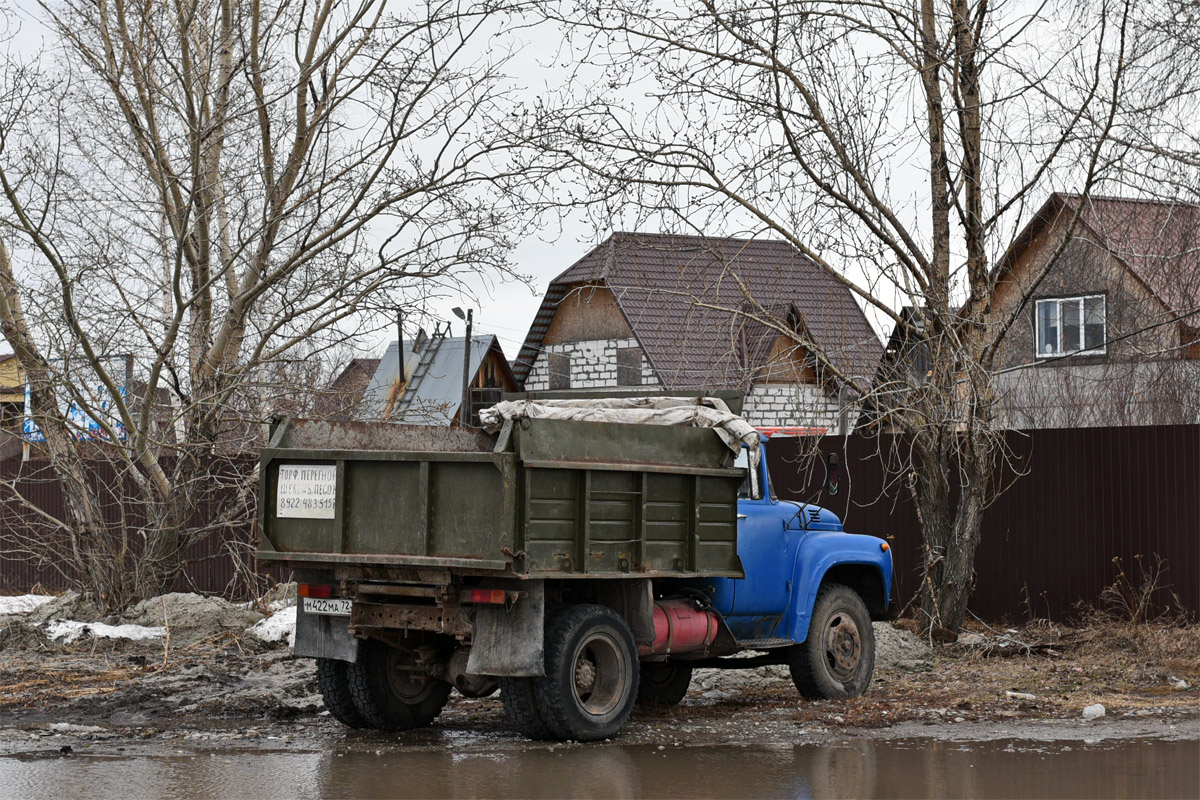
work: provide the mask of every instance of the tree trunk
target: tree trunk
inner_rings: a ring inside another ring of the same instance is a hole
[[[954,631],[959,630],[968,612],[968,603],[975,586],[974,557],[982,535],[982,515],[988,499],[988,485],[993,471],[994,453],[988,435],[961,433],[945,433],[934,449],[921,448],[920,462],[914,465],[915,479],[913,488],[923,534],[923,578],[918,595],[922,627],[926,630],[934,626]]]
[[[30,385],[30,396],[33,419],[44,436],[44,448],[61,487],[67,511],[67,527],[63,530],[68,546],[66,555],[72,566],[100,604],[108,608],[120,607],[124,601],[127,588],[124,579],[124,541],[113,542],[96,494],[93,490],[77,443],[58,407],[58,400],[51,388],[51,370],[33,337],[23,310],[6,243],[0,239],[0,329],[24,368]]]

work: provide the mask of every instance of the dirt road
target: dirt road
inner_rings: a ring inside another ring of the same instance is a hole
[[[677,708],[639,708],[619,738],[622,744],[672,746],[725,743],[791,744],[858,737],[889,738],[929,737],[970,740],[1005,738],[1090,740],[1139,736],[1200,740],[1200,630],[1195,625],[1126,632],[1030,628],[1012,633],[981,631],[970,646],[928,647],[911,634],[885,625],[878,628],[879,653],[875,680],[865,696],[851,701],[802,701],[782,667],[743,671],[697,671],[688,697]],[[177,747],[304,749],[338,747],[396,749],[456,746],[513,749],[552,746],[527,742],[511,728],[498,697],[473,700],[455,695],[431,729],[401,734],[349,731],[328,716],[318,693],[312,660],[292,658],[285,642],[269,643],[247,634],[244,627],[176,624],[170,641],[133,641],[80,638],[69,644],[47,640],[44,623],[9,617],[0,621],[0,754],[70,748],[74,752],[170,751]],[[1085,722],[1083,708],[1103,704],[1104,717]]]

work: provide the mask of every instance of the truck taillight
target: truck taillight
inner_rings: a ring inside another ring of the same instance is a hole
[[[495,604],[504,604],[508,601],[507,591],[500,589],[472,589],[462,591],[459,602],[470,603]]]
[[[322,585],[299,583],[297,587],[297,592],[299,597],[324,598],[331,598],[333,595],[333,586],[329,585]]]

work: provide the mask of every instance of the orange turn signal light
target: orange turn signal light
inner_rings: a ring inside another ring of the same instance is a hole
[[[886,552],[890,549],[890,545],[889,544],[885,542],[881,542],[880,546],[881,550],[881,551]]]

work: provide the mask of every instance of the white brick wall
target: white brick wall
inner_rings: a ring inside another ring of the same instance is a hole
[[[617,387],[617,349],[640,346],[635,338],[560,343],[546,346],[536,359],[525,383],[526,391],[541,391],[549,388],[549,377],[546,354],[553,353],[565,355],[571,359],[571,389]],[[642,365],[642,386],[657,386],[658,381],[647,360],[643,356]]]
[[[831,433],[838,432],[839,412],[837,399],[815,385],[762,384],[754,387],[746,399],[742,415],[753,425],[765,427],[824,427]],[[571,389],[617,387],[617,349],[640,346],[635,338],[562,343],[546,346],[536,359],[525,383],[526,391],[541,391],[549,388],[549,376],[546,353],[562,354],[571,358]],[[643,357],[643,386],[659,386],[658,381],[647,360]],[[853,410],[850,415],[850,425],[855,420]]]
[[[788,426],[809,427],[824,427],[831,433],[838,432],[839,410],[836,396],[828,394],[817,386],[801,384],[761,384],[752,388],[744,403],[743,415],[752,425],[764,427]]]

